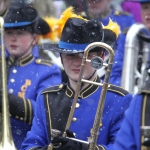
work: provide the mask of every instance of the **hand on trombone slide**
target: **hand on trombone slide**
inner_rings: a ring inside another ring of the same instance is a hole
[[[86,143],[80,142],[80,140],[75,139],[75,137],[72,131],[68,130],[66,130],[66,136],[68,137],[63,137],[60,135],[56,137],[55,136],[51,142],[52,143],[54,148],[52,149],[57,150],[88,150],[89,144],[88,146],[88,142]]]

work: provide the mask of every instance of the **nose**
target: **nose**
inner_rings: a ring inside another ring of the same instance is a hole
[[[82,61],[82,57],[81,57],[78,55],[77,54],[73,60],[73,64],[76,66],[80,66]]]
[[[14,41],[16,41],[17,37],[16,34],[12,34],[11,40]]]

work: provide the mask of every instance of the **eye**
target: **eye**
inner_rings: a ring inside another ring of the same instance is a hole
[[[17,30],[17,35],[21,35],[25,32],[23,30]]]
[[[13,34],[13,32],[9,30],[10,31],[5,31],[6,34],[9,35]]]
[[[66,54],[67,57],[74,57],[76,55],[72,54]]]
[[[148,9],[148,6],[145,4],[143,4],[142,7],[142,9],[146,9],[144,10]]]

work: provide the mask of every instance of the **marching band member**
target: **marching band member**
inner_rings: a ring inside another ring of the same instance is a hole
[[[135,22],[134,19],[133,15],[127,12],[123,11],[116,10],[115,8],[111,6],[111,2],[114,0],[94,0],[96,1],[90,0],[85,0],[85,2],[87,5],[87,13],[86,11],[87,18],[91,18],[90,19],[94,18],[100,21],[105,25],[107,25],[109,23],[109,19],[110,17],[113,21],[118,23],[121,29],[121,31],[123,31],[128,28]]]
[[[14,5],[9,9],[7,14],[4,19],[5,23],[4,25],[5,29],[5,46],[9,54],[9,56],[6,61],[8,68],[7,74],[8,80],[8,92],[9,106],[11,118],[11,125],[12,133],[15,145],[17,149],[20,149],[22,143],[26,136],[26,133],[30,130],[31,126],[32,119],[34,114],[34,107],[36,98],[39,92],[43,89],[50,86],[62,83],[61,74],[60,70],[57,65],[50,63],[50,62],[40,58],[38,52],[38,46],[36,46],[37,40],[39,34],[45,34],[50,32],[49,25],[42,19],[38,17],[37,11],[33,8],[26,6],[21,7]],[[0,105],[1,106],[2,101]]]
[[[44,90],[39,94],[36,102],[35,115],[32,128],[28,133],[26,138],[22,145],[22,150],[47,150],[49,143],[61,143],[61,146],[53,149],[58,150],[88,150],[88,145],[79,142],[73,141],[60,135],[51,141],[50,128],[59,130],[63,133],[65,129],[66,124],[75,92],[74,92],[76,88],[80,70],[82,58],[84,50],[90,43],[103,41],[103,42],[111,44],[116,40],[118,30],[116,30],[117,25],[114,23],[112,26],[115,27],[114,30],[110,30],[111,27],[106,28],[100,23],[95,20],[87,20],[77,15],[72,12],[72,8],[67,8],[69,9],[65,10],[60,19],[56,24],[56,28],[60,33],[60,40],[58,45],[54,45],[50,47],[50,50],[59,52],[61,56],[62,63],[65,71],[70,81],[66,84],[62,84],[48,88]],[[113,144],[117,133],[120,128],[122,120],[124,116],[124,111],[128,108],[130,101],[132,97],[128,92],[123,89],[119,87],[114,85],[110,85],[107,93],[106,98],[102,119],[102,124],[100,130],[100,134],[98,138],[97,145],[97,149],[103,149],[112,150]],[[82,140],[87,141],[87,138],[90,137],[90,131],[92,127],[98,103],[101,90],[99,86],[86,83],[82,84],[76,107],[69,131],[67,130],[67,134],[71,134],[73,137],[73,131],[76,135],[76,138]],[[88,80],[98,82],[102,82],[97,74],[96,70],[91,67],[89,63],[85,65],[83,77]],[[88,59],[91,59],[96,56],[101,56],[99,57],[104,58],[104,50],[101,48],[95,47],[89,52]]]
[[[144,139],[140,131],[140,127],[143,126],[150,126],[149,117],[150,111],[149,107],[150,107],[150,98],[149,94],[150,92],[149,88],[150,86],[150,82],[148,81],[143,89],[136,95],[135,95],[129,108],[126,112],[125,118],[122,125],[120,130],[117,135],[116,141],[114,147],[115,150],[139,150],[145,146],[146,146],[144,140]],[[149,30],[150,28],[150,0],[139,0],[139,1],[141,5],[141,15],[143,23]],[[147,143],[150,148],[150,143],[149,139],[147,139]]]

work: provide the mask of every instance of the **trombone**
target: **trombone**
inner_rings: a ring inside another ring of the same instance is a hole
[[[112,48],[108,45],[104,43],[100,42],[95,42],[90,44],[85,48],[82,60],[81,69],[80,68],[79,78],[77,82],[77,86],[76,89],[72,106],[67,122],[66,126],[65,131],[70,128],[71,123],[75,109],[81,87],[81,83],[83,82],[100,86],[102,86],[102,90],[100,96],[98,105],[92,130],[91,131],[91,135],[88,142],[71,138],[72,140],[79,141],[83,143],[89,144],[89,150],[95,150],[98,136],[100,125],[102,117],[103,109],[104,109],[105,99],[109,85],[109,81],[110,75],[112,68],[114,56],[114,52]],[[90,62],[92,66],[94,69],[98,69],[102,67],[102,66],[106,66],[107,68],[103,84],[83,79],[84,67],[86,63],[86,62]],[[95,57],[91,60],[87,59],[88,54],[91,49],[95,47],[101,47],[108,51],[109,53],[109,55],[108,64],[103,63],[102,59],[99,57]],[[60,132],[57,130],[51,129],[51,133],[52,137],[58,136]],[[50,144],[48,149],[51,150],[52,150],[53,145],[51,144]],[[66,137],[66,133],[64,131],[63,136],[64,137]]]
[[[8,104],[7,87],[7,82],[6,65],[5,51],[4,44],[4,21],[3,17],[0,17],[0,34],[1,48],[0,46],[1,52],[1,68],[2,76],[1,83],[2,88],[1,86],[2,94],[2,104],[0,104],[2,107],[1,122],[2,126],[1,131],[1,136],[2,134],[0,141],[0,149],[2,150],[6,150],[10,149],[12,150],[16,150],[13,140],[10,127],[9,108]],[[1,10],[0,9],[0,14],[6,15],[8,5],[7,5],[9,1],[7,0],[3,1],[3,0],[0,3],[1,4],[2,4],[5,9]],[[2,10],[2,14],[1,12]]]

